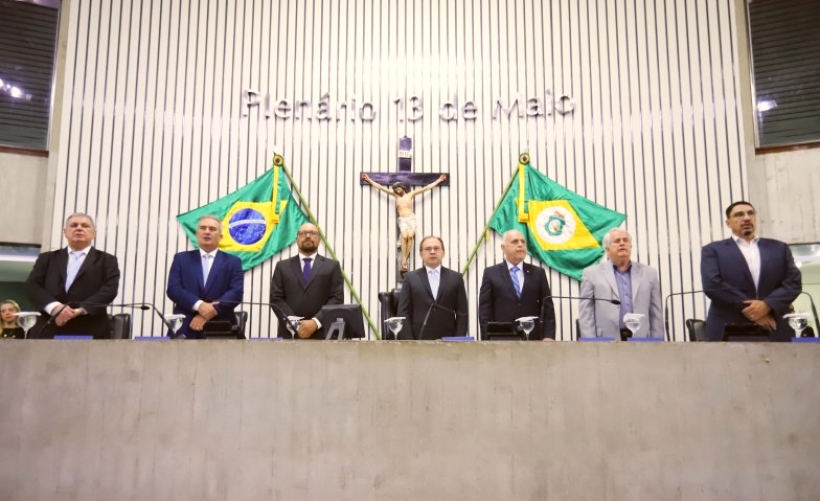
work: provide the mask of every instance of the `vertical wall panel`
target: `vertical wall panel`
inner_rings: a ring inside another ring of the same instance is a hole
[[[61,224],[72,211],[88,211],[98,218],[98,246],[118,256],[123,276],[118,302],[151,301],[165,312],[172,308],[164,293],[172,254],[190,247],[174,216],[230,193],[268,170],[274,153],[282,154],[372,318],[378,318],[377,292],[393,288],[397,271],[395,205],[387,196],[359,184],[360,171],[396,171],[398,138],[406,134],[414,139],[413,171],[450,173],[452,186],[434,189],[416,199],[421,234],[442,234],[447,246],[446,265],[461,271],[515,169],[519,153],[529,150],[534,166],[568,188],[628,215],[625,226],[634,235],[636,259],[659,269],[664,294],[699,288],[700,247],[724,234],[722,208],[746,193],[746,166],[741,142],[734,4],[701,0],[559,1],[419,0],[273,1],[130,0],[114,2],[70,0],[67,30],[65,106],[51,247],[61,247]],[[476,299],[483,269],[501,259],[498,236],[491,233],[465,276],[471,308],[471,332],[476,332]],[[295,246],[246,274],[246,302],[268,302],[270,277],[277,261],[294,255]],[[671,300],[673,333],[683,339],[683,318],[704,316],[704,298],[697,294]],[[575,99],[575,113],[528,116],[528,99],[557,98],[565,93]],[[249,304],[251,336],[269,336],[275,322],[267,306]],[[578,309],[574,301],[557,300],[562,337],[569,340]],[[263,105],[242,116],[241,92],[247,88],[269,95],[270,118]],[[555,295],[576,295],[579,284],[549,269]],[[137,314],[134,323],[135,334],[160,333],[159,319]],[[507,107],[517,101],[521,113],[494,115],[498,99]],[[277,118],[273,110],[282,99],[292,107],[290,118]],[[462,107],[470,100],[478,109],[477,119],[465,120]],[[315,116],[322,98],[330,104],[330,121]],[[454,121],[439,116],[445,102],[456,104]],[[423,117],[409,121],[413,98],[420,99]],[[372,103],[376,118],[364,121],[359,112],[364,103]]]

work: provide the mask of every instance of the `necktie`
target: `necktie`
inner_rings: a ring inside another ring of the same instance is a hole
[[[203,284],[206,284],[208,277],[211,265],[211,257],[209,254],[205,254],[202,256],[203,278]]]
[[[311,264],[312,258],[304,258],[303,277],[304,282],[307,283],[311,270]]]
[[[65,289],[68,291],[73,283],[81,265],[80,259],[83,255],[82,252],[76,251],[71,251],[68,265],[66,283]]]
[[[511,276],[514,286],[517,297],[520,298],[521,296],[521,287],[518,274],[519,269],[516,265],[511,268]]]
[[[428,276],[429,280],[432,294],[434,299],[437,298],[440,282],[439,278],[438,270],[433,269],[428,271]]]

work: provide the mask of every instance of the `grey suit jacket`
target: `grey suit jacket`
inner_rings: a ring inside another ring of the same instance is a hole
[[[596,331],[600,337],[612,337],[620,341],[619,328],[619,318],[620,306],[607,302],[612,299],[620,300],[612,262],[607,260],[584,270],[579,296],[586,298],[606,299],[608,301],[593,300],[580,300],[580,315],[581,333],[583,337],[596,337]],[[633,312],[644,315],[641,327],[634,337],[646,337],[648,333],[653,337],[664,337],[664,331],[662,313],[662,300],[657,270],[633,261],[631,271]]]

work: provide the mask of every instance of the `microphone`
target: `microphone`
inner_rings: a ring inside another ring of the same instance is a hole
[[[156,314],[164,325],[169,329],[169,333],[173,333],[173,328],[171,324],[157,308],[153,303],[147,302],[139,302],[137,303],[105,304],[103,303],[84,303],[85,305],[94,307],[117,308],[137,308],[143,311],[153,310]],[[82,306],[83,302],[79,302],[80,306]]]
[[[49,319],[37,330],[36,334],[32,339],[39,339],[43,332],[49,327],[56,317],[57,317],[68,307],[72,304],[78,304],[75,302],[66,302],[52,315],[50,315]],[[30,336],[26,336],[30,339],[33,337]]]
[[[596,301],[600,301],[607,302],[620,307],[621,301],[615,298],[608,299],[604,298],[599,298],[594,296],[590,297],[574,296],[558,296],[550,295],[543,298],[542,303],[548,299],[568,299],[573,300]],[[596,327],[596,338],[597,336],[597,313],[595,308],[593,306],[593,317]],[[579,339],[582,337],[581,332],[577,333]]]
[[[670,312],[669,303],[670,299],[674,296],[690,295],[704,293],[708,290],[696,290],[694,291],[685,291],[673,293],[668,294],[665,300],[664,305],[664,325],[667,333],[670,336],[672,336],[669,323],[669,316]]]

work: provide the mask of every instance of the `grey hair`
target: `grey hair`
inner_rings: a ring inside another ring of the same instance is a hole
[[[90,220],[93,228],[94,227],[95,229],[95,226],[94,219],[89,215],[85,213],[79,212],[75,212],[67,217],[64,227],[67,228],[68,226],[69,221],[73,218],[78,217],[86,218]]]
[[[606,233],[602,241],[602,245],[605,249],[608,248],[611,242],[611,234],[616,231],[618,231],[626,234],[631,243],[632,238],[629,232],[623,229],[619,228],[614,228]]]
[[[198,228],[201,221],[205,219],[210,219],[216,221],[220,232],[222,231],[222,223],[221,219],[214,215],[213,215],[207,214],[209,215],[204,215],[197,219],[197,228]]]

